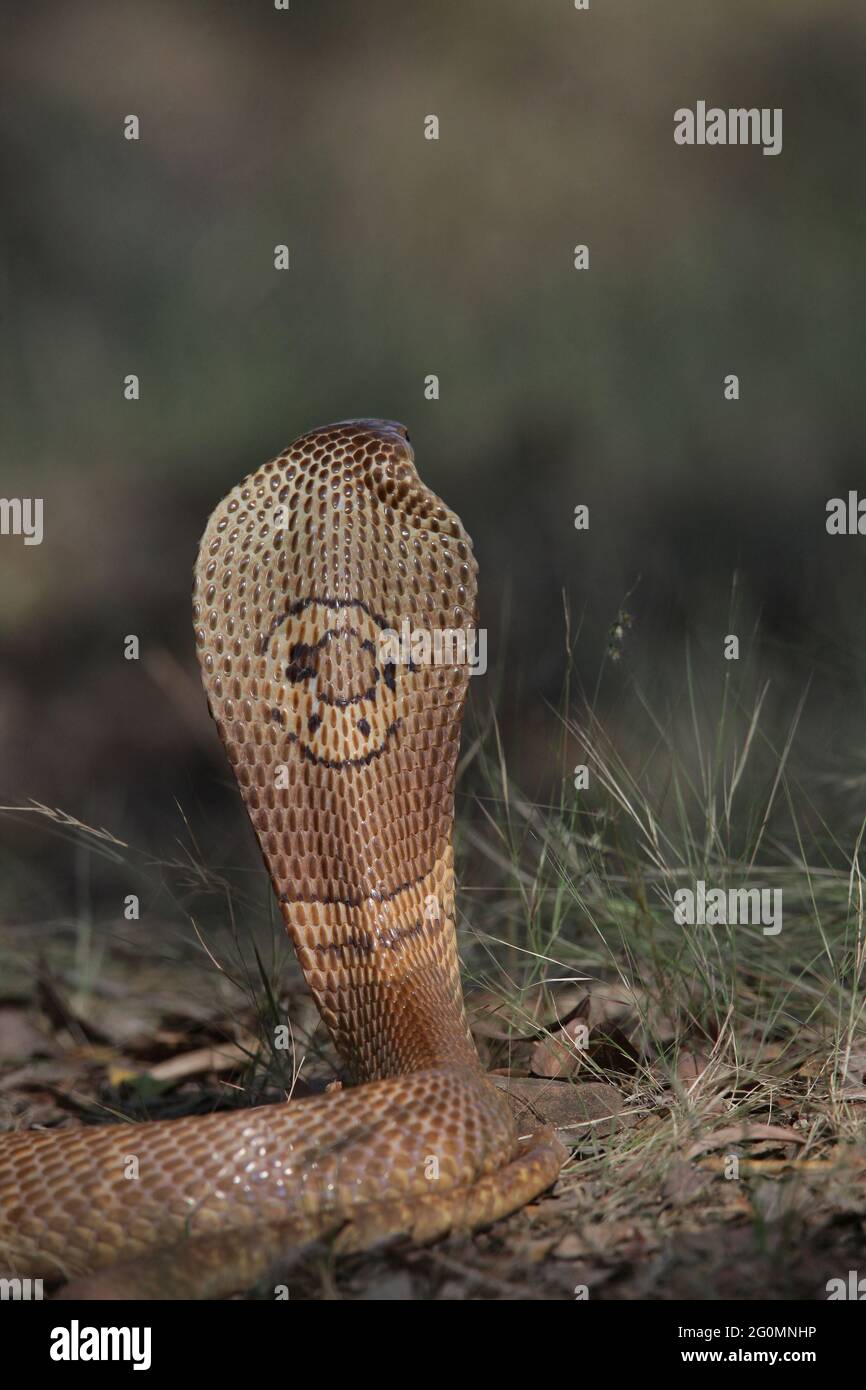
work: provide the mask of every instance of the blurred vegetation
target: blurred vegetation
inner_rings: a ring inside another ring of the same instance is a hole
[[[459,511],[476,543],[503,739],[530,795],[558,776],[554,716],[566,662],[562,591],[571,598],[579,678],[591,691],[605,666],[594,707],[616,738],[623,694],[636,670],[647,696],[672,709],[686,700],[686,656],[712,691],[723,678],[722,636],[735,629],[750,650],[760,621],[762,666],[783,722],[809,685],[798,745],[816,778],[828,781],[826,814],[856,818],[863,785],[862,539],[825,536],[825,502],[864,480],[862,151],[866,14],[859,0],[749,0],[598,4],[581,14],[566,0],[407,6],[396,0],[294,0],[289,14],[237,2],[36,1],[7,10],[0,63],[6,110],[0,145],[3,186],[0,424],[3,494],[45,497],[44,545],[0,539],[0,713],[4,800],[35,798],[160,847],[181,828],[174,797],[229,862],[237,855],[239,808],[197,684],[189,612],[190,568],[207,513],[232,484],[313,424],[362,414],[402,419],[410,428],[422,477]],[[680,149],[672,141],[674,109],[697,101],[784,108],[784,152],[772,159],[754,148]],[[617,663],[604,658],[625,595],[631,618]],[[4,835],[10,855],[34,849],[17,824]],[[123,661],[125,634],[141,637],[142,661]],[[590,272],[573,270],[573,246],[590,245]],[[726,373],[740,375],[741,401],[722,399]],[[140,375],[141,400],[123,401],[123,377]],[[291,249],[291,271],[273,270],[274,245]],[[439,143],[423,140],[426,114],[440,116]],[[141,140],[122,138],[126,114],[140,116]],[[424,400],[426,374],[440,375],[441,400]],[[590,506],[590,531],[573,530],[577,503]],[[473,680],[473,697],[485,703],[495,686]],[[735,571],[737,628],[728,626]]]

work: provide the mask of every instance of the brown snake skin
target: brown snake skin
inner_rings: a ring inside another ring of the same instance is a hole
[[[383,659],[383,630],[469,629],[475,620],[476,564],[463,525],[419,479],[403,425],[363,419],[314,430],[232,489],[207,522],[195,570],[194,625],[204,686],[306,980],[342,1059],[359,1087],[284,1104],[163,1122],[17,1134],[0,1143],[0,1267],[23,1276],[69,1279],[68,1297],[216,1297],[244,1288],[270,1275],[290,1251],[325,1236],[341,1251],[358,1250],[395,1234],[426,1241],[453,1229],[468,1230],[510,1213],[544,1190],[559,1172],[565,1151],[548,1129],[520,1141],[505,1096],[484,1075],[465,1020],[456,951],[452,835],[454,782],[468,667]]]

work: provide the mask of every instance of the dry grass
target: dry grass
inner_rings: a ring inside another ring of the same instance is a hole
[[[628,739],[613,738],[590,706],[564,695],[556,794],[541,802],[514,785],[493,718],[466,745],[458,826],[463,951],[470,1013],[487,1065],[531,1087],[535,1114],[545,1116],[553,1103],[572,1156],[554,1193],[488,1233],[418,1252],[399,1248],[335,1265],[326,1250],[312,1252],[291,1278],[299,1297],[564,1298],[585,1287],[591,1297],[823,1297],[826,1280],[863,1265],[866,1210],[866,1048],[861,824],[834,826],[793,771],[799,709],[779,737],[766,730],[766,687],[745,701],[732,676],[724,679],[715,713],[687,669],[681,706],[663,721],[633,686]],[[148,961],[133,923],[109,929],[82,915],[6,930],[7,959],[20,970],[22,1004],[51,1032],[54,1073],[21,1067],[5,1095],[10,1121],[52,1123],[72,1109],[93,1118],[155,1116],[287,1097],[326,1083],[334,1060],[300,984],[260,870],[217,872],[182,817],[177,854],[157,861],[140,856],[109,832],[43,806],[5,810],[71,842],[75,854],[147,903]],[[674,921],[674,892],[701,879],[714,886],[782,889],[783,930],[767,936],[759,925],[683,926]],[[208,1048],[230,1042],[240,1049],[230,1067],[207,1067]],[[296,1018],[288,1050],[274,1046],[275,1030],[291,1014]],[[588,1027],[574,1045],[563,1029],[571,1019]],[[574,790],[575,765],[589,769],[589,788]],[[606,1101],[596,1118],[587,1120],[586,1096]],[[201,1064],[175,1070],[192,1043]]]

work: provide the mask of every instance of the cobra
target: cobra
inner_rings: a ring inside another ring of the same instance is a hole
[[[67,1297],[219,1297],[266,1280],[290,1253],[325,1238],[337,1252],[357,1251],[398,1235],[423,1243],[451,1231],[469,1231],[513,1212],[551,1185],[565,1152],[550,1129],[519,1138],[506,1098],[483,1072],[465,1017],[456,945],[452,836],[456,763],[468,678],[466,665],[382,661],[378,642],[384,631],[470,629],[475,620],[476,563],[461,521],[419,480],[406,430],[394,422],[357,419],[314,430],[236,486],[212,513],[202,539],[194,574],[194,628],[203,684],[306,982],[354,1085],[323,1096],[178,1120],[15,1134],[0,1144],[0,1264],[15,1273],[67,1282]]]

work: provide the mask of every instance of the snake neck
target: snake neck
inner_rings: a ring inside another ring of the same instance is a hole
[[[375,893],[359,904],[282,902],[283,915],[306,980],[342,1060],[355,1082],[366,1082],[433,1067],[455,1066],[481,1069],[465,1016],[456,943],[452,855],[450,843],[429,874],[389,898]]]

